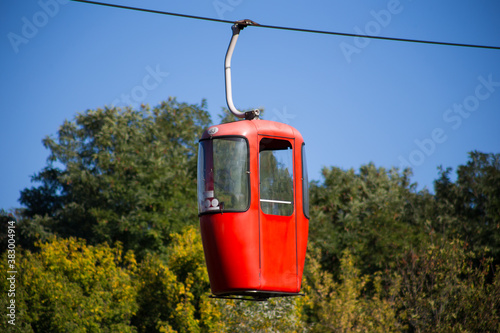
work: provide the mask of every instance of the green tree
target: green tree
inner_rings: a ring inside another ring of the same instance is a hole
[[[372,163],[361,167],[358,174],[352,169],[345,171],[335,167],[323,169],[323,183],[313,183],[310,190],[311,200],[310,242],[322,250],[321,266],[338,276],[342,252],[347,249],[358,259],[358,264],[363,274],[371,273],[395,266],[398,256],[411,247],[417,247],[426,240],[424,220],[416,213],[419,209],[414,206],[420,200],[422,204],[426,202],[425,196],[415,193],[414,185],[409,183],[410,170],[406,170],[401,174],[394,169],[388,171],[383,168],[376,168]]]
[[[496,272],[491,264],[492,260],[467,249],[462,241],[451,241],[436,245],[432,244],[427,248],[420,251],[408,251],[401,261],[398,269],[401,277],[399,296],[395,299],[398,310],[398,317],[403,327],[412,332],[500,332],[500,272],[497,267]]]
[[[32,179],[42,185],[22,191],[20,201],[27,207],[23,212],[25,234],[33,238],[55,234],[63,237],[76,236],[89,240],[92,244],[121,241],[126,249],[133,249],[140,257],[149,251],[164,251],[164,246],[168,243],[170,234],[181,230],[184,225],[196,223],[196,164],[197,140],[210,121],[204,102],[200,105],[190,105],[171,99],[152,109],[143,105],[139,110],[108,108],[87,111],[77,115],[73,121],[66,121],[59,130],[57,138],[48,137],[43,140],[44,146],[50,150],[49,164]]]
[[[459,166],[457,170],[457,180],[453,183],[450,178],[451,168],[440,169],[440,178],[435,181],[435,214],[438,218],[432,225],[450,239],[457,237],[469,243],[476,249],[480,250],[489,249],[497,264],[500,263],[500,154],[487,154],[474,151],[469,154],[469,159],[466,165]]]

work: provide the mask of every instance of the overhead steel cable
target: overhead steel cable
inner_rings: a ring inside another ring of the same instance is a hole
[[[459,43],[435,41],[393,37],[366,35],[351,33],[337,32],[320,30],[299,28],[279,26],[260,24],[249,24],[249,25],[262,28],[266,28],[301,32],[334,35],[348,37],[354,37],[374,39],[393,41],[440,45],[475,48],[492,49],[500,50],[500,46],[495,46],[472,44]],[[124,9],[158,14],[181,17],[200,20],[234,24],[234,21],[191,15],[156,10],[122,5],[86,0],[71,0],[71,1],[84,3],[103,6]]]

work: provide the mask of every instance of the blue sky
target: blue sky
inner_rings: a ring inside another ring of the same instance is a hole
[[[432,182],[438,177],[437,166],[455,167],[466,162],[469,150],[500,153],[500,50],[494,50],[419,44],[313,34],[250,27],[242,31],[232,62],[234,103],[239,109],[265,107],[267,119],[285,122],[297,128],[306,140],[310,179],[321,180],[322,167],[358,168],[369,162],[384,168],[411,166],[419,189],[426,187],[432,190]],[[205,98],[214,123],[225,104],[223,62],[231,34],[230,25],[91,5],[62,0],[3,0],[0,4],[0,89],[1,121],[0,208],[8,209],[21,206],[17,200],[22,189],[32,186],[30,178],[45,166],[48,153],[40,141],[47,135],[55,135],[65,119],[72,120],[76,113],[113,104],[118,105],[148,103],[153,106],[173,95],[181,102],[198,103]],[[262,24],[385,36],[500,46],[500,2],[494,0],[470,1],[391,0],[349,1],[190,0],[176,1],[154,0],[105,0],[110,3],[231,20],[247,18]]]

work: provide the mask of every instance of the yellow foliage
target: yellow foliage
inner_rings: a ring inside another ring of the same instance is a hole
[[[382,280],[380,276],[361,276],[350,253],[346,251],[342,259],[340,281],[335,282],[331,274],[321,269],[317,258],[319,254],[310,248],[307,263],[308,275],[303,284],[304,297],[271,299],[267,302],[251,302],[227,300],[216,300],[209,298],[209,283],[200,235],[196,228],[188,227],[180,234],[172,234],[167,257],[164,261],[159,256],[148,255],[138,264],[132,251],[124,254],[119,243],[113,249],[107,245],[90,246],[75,238],[55,239],[39,245],[40,251],[36,253],[25,252],[21,262],[20,289],[26,294],[18,297],[20,309],[29,304],[29,310],[23,318],[35,331],[63,332],[97,332],[101,331],[132,332],[304,332],[308,331],[317,332],[388,332],[397,330],[393,303],[390,298],[382,298]],[[363,294],[368,284],[375,291],[370,295]]]
[[[383,297],[380,276],[376,276],[372,279],[368,276],[360,276],[360,272],[354,264],[354,258],[349,251],[345,251],[341,260],[341,282],[335,282],[331,274],[321,269],[318,259],[319,253],[310,248],[307,262],[309,273],[305,286],[307,296],[304,307],[317,316],[317,322],[310,328],[314,332],[390,332],[398,330],[394,303],[387,298]],[[370,281],[373,285],[374,292],[371,297],[364,295],[365,288]]]
[[[112,327],[114,331],[131,332],[130,320],[136,310],[136,290],[133,286],[133,282],[127,270],[122,267],[125,262],[121,257],[121,246],[111,248],[107,245],[87,246],[84,241],[73,238],[65,239],[54,239],[49,242],[38,245],[40,249],[37,253],[26,252],[23,257],[18,269],[23,274],[19,274],[18,289],[23,291],[16,300],[19,306],[29,305],[29,311],[24,315],[19,317],[19,323],[32,327],[36,331],[65,332],[83,332],[108,330]],[[131,262],[126,264],[131,268],[135,265]]]
[[[136,325],[139,332],[149,332],[153,331],[168,332],[200,332],[201,328],[196,306],[197,302],[196,287],[201,285],[203,293],[208,291],[208,276],[203,266],[204,261],[200,237],[195,228],[187,228],[181,235],[173,234],[169,252],[168,267],[158,256],[148,255],[139,266],[136,277],[139,282],[138,301],[140,308],[137,318],[141,322]]]

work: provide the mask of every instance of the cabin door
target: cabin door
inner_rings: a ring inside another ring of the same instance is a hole
[[[260,136],[259,145],[259,174],[260,178],[259,189],[260,211],[259,216],[260,220],[261,272],[261,289],[288,292],[296,292],[297,282],[296,221],[295,211],[294,160],[294,138],[281,138]]]

